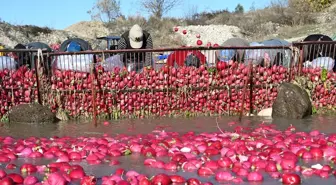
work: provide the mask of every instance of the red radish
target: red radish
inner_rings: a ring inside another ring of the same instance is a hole
[[[182,32],[184,35],[187,34],[187,30],[183,30]]]
[[[167,175],[163,174],[159,174],[155,175],[152,179],[152,181],[151,179],[153,185],[170,185],[172,182],[171,178]]]
[[[1,179],[7,176],[7,174],[4,170],[0,169],[0,179]]]
[[[187,159],[185,155],[183,154],[176,154],[172,157],[171,161],[178,162],[176,163],[182,164],[187,161]]]
[[[37,172],[37,167],[31,164],[23,164],[20,168],[21,173],[33,173]]]
[[[118,168],[117,170],[116,168],[115,175],[122,176],[125,172],[126,171],[122,168]]]
[[[212,43],[211,45],[211,42],[208,42],[207,45],[207,47],[211,47]]]
[[[214,174],[213,170],[207,167],[202,167],[198,169],[198,175],[201,176],[209,176],[214,175]]]
[[[247,180],[250,182],[259,182],[263,181],[263,177],[261,173],[257,172],[250,172],[247,176]]]
[[[81,185],[96,185],[97,181],[97,179],[93,176],[86,176],[82,178],[80,184]]]
[[[171,175],[170,178],[173,184],[174,183],[185,183],[186,181],[184,177],[177,175]]]
[[[150,185],[153,183],[149,182],[151,181],[145,178],[144,178],[139,181],[139,185]]]
[[[6,165],[6,169],[12,170],[16,168],[16,165],[11,163]]]
[[[110,161],[109,164],[111,166],[119,165],[121,163],[117,160],[114,160],[114,159]]]
[[[196,44],[199,46],[203,44],[202,40],[197,40]]]
[[[1,179],[0,182],[1,185],[13,185],[16,183],[12,180],[13,179],[9,177],[5,177]]]
[[[125,175],[127,177],[136,177],[140,175],[138,172],[131,170],[129,171],[127,171]]]
[[[52,173],[47,176],[47,181],[48,185],[66,185],[67,183],[66,179],[65,178],[62,174],[58,173]]]
[[[294,169],[294,168],[296,165],[296,161],[291,159],[283,159],[280,163],[282,169],[286,170],[290,170]]]
[[[71,179],[81,179],[86,175],[84,171],[81,169],[74,169],[70,171],[69,175]]]
[[[170,161],[172,162],[169,162],[164,165],[164,169],[171,171],[176,171],[178,168],[178,166],[176,162]]]
[[[224,171],[219,171],[221,172],[217,172],[215,176],[215,179],[220,182],[230,181],[234,178],[230,172]]]
[[[174,32],[178,32],[179,28],[178,27],[174,27]]]
[[[24,178],[20,175],[15,173],[11,173],[6,176],[10,177],[13,181],[14,183],[18,184],[22,184],[24,180]]]
[[[219,167],[218,163],[216,162],[218,161],[209,161],[204,163],[204,167],[207,167],[213,170],[217,170]]]
[[[294,173],[286,173],[282,175],[282,183],[288,185],[297,185],[301,184],[301,180],[300,176]]]
[[[218,162],[219,166],[223,167],[224,168],[231,168],[233,164],[232,160],[230,158],[226,157],[223,157],[219,159]]]
[[[188,179],[186,184],[189,185],[201,185],[202,184],[198,179],[194,178],[190,178]]]
[[[33,185],[37,183],[39,181],[37,177],[33,176],[28,176],[24,178],[23,184],[26,185]]]

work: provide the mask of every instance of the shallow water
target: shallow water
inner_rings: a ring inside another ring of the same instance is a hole
[[[157,129],[163,129],[167,131],[173,131],[183,133],[189,131],[193,131],[197,133],[204,132],[216,132],[220,130],[217,128],[216,118],[221,129],[230,131],[234,128],[226,123],[233,121],[238,122],[238,117],[221,117],[217,118],[213,117],[196,117],[194,118],[175,118],[145,119],[110,121],[110,125],[106,126],[99,122],[96,127],[91,121],[76,121],[60,122],[56,124],[6,124],[0,127],[0,136],[8,136],[8,135],[19,138],[32,136],[41,137],[62,136],[100,136],[104,134],[114,135],[121,134],[145,134]],[[308,118],[300,120],[277,119],[257,117],[244,117],[241,122],[235,125],[248,126],[253,128],[262,122],[276,124],[278,129],[283,130],[292,124],[296,126],[298,131],[304,131],[306,132],[315,129],[325,133],[332,133],[336,131],[336,116],[313,116]]]
[[[197,133],[206,132],[218,132],[219,130],[217,123],[222,130],[232,131],[234,127],[226,124],[231,121],[238,121],[238,117],[222,117],[217,119],[213,117],[199,117],[190,119],[180,118],[173,119],[169,118],[154,119],[132,120],[111,121],[111,125],[105,126],[100,122],[96,127],[90,122],[76,121],[66,122],[62,122],[55,124],[36,125],[20,124],[5,124],[0,129],[0,135],[5,137],[9,135],[18,138],[22,138],[32,136],[40,137],[63,136],[94,136],[99,137],[105,134],[115,135],[120,134],[146,134],[156,129],[168,131],[173,131],[183,133],[189,131],[193,131]],[[255,117],[244,117],[241,122],[234,125],[248,126],[253,128],[262,122],[276,124],[278,129],[283,130],[292,124],[296,126],[298,131],[309,131],[315,129],[319,130],[324,133],[332,133],[336,131],[336,117],[330,116],[315,116],[301,120],[276,119]],[[88,174],[92,174],[99,177],[113,173],[117,168],[122,167],[129,170],[132,169],[149,176],[159,173],[175,174],[172,172],[144,167],[143,162],[144,158],[139,155],[132,155],[119,158],[121,166],[111,167],[107,164],[95,165],[88,165],[84,162],[80,163],[85,169]],[[333,177],[325,180],[318,177],[312,177],[307,179],[303,179],[304,183],[308,185],[325,184],[336,184],[336,179]],[[197,173],[177,172],[187,178],[194,177],[204,181],[209,181],[218,184],[213,177],[209,179],[205,178],[198,178]],[[31,162],[37,164],[46,164],[51,161],[42,160],[20,159],[14,163],[19,164],[26,162]],[[265,175],[265,180],[263,184],[275,185],[280,183]],[[161,160],[167,160],[165,157]]]

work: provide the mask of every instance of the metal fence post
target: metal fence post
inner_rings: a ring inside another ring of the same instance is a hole
[[[36,59],[34,59],[35,67],[35,71],[37,82],[37,89],[38,93],[37,94],[38,98],[38,102],[41,106],[42,105],[41,92],[40,81],[39,70],[39,66],[38,68],[39,63],[40,63],[38,58]]]
[[[250,84],[250,98],[249,96],[250,102],[249,101],[250,106],[250,116],[253,112],[253,65],[251,61],[250,66],[251,66],[250,69],[250,80],[249,78]]]
[[[95,66],[97,61],[96,59],[96,55],[93,55],[94,59],[93,60],[93,64],[91,70],[91,77],[92,85],[91,89],[92,93],[92,103],[93,109],[92,107],[93,113],[93,122],[96,127],[97,125],[97,118],[96,101],[96,93],[95,89],[96,83],[96,73]]]
[[[301,76],[302,69],[304,61],[304,48],[303,47],[305,46],[301,46],[300,49],[301,49],[300,52],[300,58],[299,62],[298,66],[299,64],[298,69],[298,75]]]

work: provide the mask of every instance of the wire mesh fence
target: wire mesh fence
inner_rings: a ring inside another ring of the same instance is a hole
[[[134,50],[90,51],[75,53],[64,52],[50,53],[43,53],[40,57],[36,51],[32,61],[27,66],[22,63],[16,63],[14,67],[9,69],[6,62],[0,70],[1,90],[1,116],[5,115],[11,106],[22,103],[40,102],[49,106],[54,112],[63,113],[73,118],[90,118],[100,117],[110,119],[131,118],[135,117],[140,118],[156,116],[183,116],[208,115],[232,115],[252,113],[254,114],[263,109],[271,107],[277,95],[277,88],[281,83],[295,80],[299,76],[304,77],[305,83],[310,90],[314,105],[318,107],[335,107],[335,88],[334,56],[331,49],[327,50],[322,48],[333,48],[334,43],[326,43],[314,50],[316,43],[294,43],[293,46],[281,46],[267,47],[263,46],[245,47],[189,48],[177,48]],[[310,59],[308,66],[306,62],[306,49],[315,51],[315,55]],[[8,52],[3,56],[13,61],[19,61]]]

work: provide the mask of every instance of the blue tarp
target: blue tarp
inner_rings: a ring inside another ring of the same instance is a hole
[[[241,57],[243,56],[244,52],[243,50],[227,49],[219,51],[219,60],[224,61],[228,61],[235,57],[236,54],[238,53],[240,56]],[[231,38],[227,40],[221,45],[224,46],[228,47],[235,46],[239,46],[243,47],[244,46],[249,46],[248,41],[244,40],[246,39],[238,38]],[[239,58],[238,60],[242,59],[243,58]]]
[[[168,58],[169,54],[163,54],[165,55],[161,55],[157,56],[157,60],[164,60]]]

